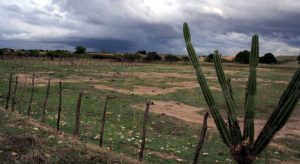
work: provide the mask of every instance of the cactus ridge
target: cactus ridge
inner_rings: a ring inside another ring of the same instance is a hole
[[[196,72],[197,79],[201,88],[206,101],[214,120],[214,121],[225,144],[230,148],[231,154],[238,163],[245,163],[249,164],[253,162],[256,156],[260,154],[267,146],[275,134],[284,126],[294,109],[300,97],[300,68],[298,68],[288,86],[281,97],[280,101],[255,141],[254,140],[254,128],[255,104],[256,85],[257,85],[256,69],[258,64],[259,56],[259,42],[258,35],[253,35],[252,39],[251,54],[250,52],[249,63],[250,67],[249,72],[249,76],[246,88],[245,105],[244,129],[242,135],[236,114],[236,104],[234,99],[230,76],[226,77],[221,64],[221,58],[217,50],[215,51],[213,59],[216,72],[226,102],[229,127],[227,127],[223,118],[219,111],[214,98],[202,71],[200,63],[197,57],[191,41],[190,31],[187,23],[183,23],[183,32],[186,45],[186,48],[192,64]]]
[[[185,38],[186,43],[186,47],[191,60],[193,66],[196,72],[197,78],[198,81],[205,97],[205,99],[210,109],[213,118],[216,123],[216,125],[225,144],[229,146],[230,145],[232,145],[231,141],[231,137],[229,131],[226,126],[226,124],[224,120],[218,110],[216,106],[216,103],[208,86],[205,78],[201,68],[195,51],[192,45],[191,40],[189,29],[189,28],[186,22],[183,27],[184,38]]]

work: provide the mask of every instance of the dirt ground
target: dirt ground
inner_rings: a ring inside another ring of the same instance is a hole
[[[204,112],[207,109],[201,108],[199,108],[173,101],[160,101],[154,100],[153,103],[150,108],[150,112],[156,113],[159,114],[163,114],[192,123],[198,123],[202,124],[203,120],[203,116],[200,113]],[[300,137],[300,124],[299,115],[293,115],[288,121],[286,125],[275,135],[275,138],[280,138],[288,136],[296,136]],[[257,136],[265,124],[267,120],[255,119],[255,136]],[[208,119],[208,127],[210,127],[216,129],[216,126],[212,117],[211,115]],[[143,110],[145,109],[144,104],[136,104],[131,106],[137,109]],[[241,129],[243,129],[243,118],[238,118],[238,119],[240,123]]]

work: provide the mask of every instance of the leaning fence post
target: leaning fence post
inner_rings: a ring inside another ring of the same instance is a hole
[[[75,126],[74,128],[73,135],[79,137],[80,125],[80,111],[82,98],[83,92],[83,90],[82,90],[79,95],[77,102],[76,114],[75,119]]]
[[[14,74],[11,73],[9,78],[9,82],[8,91],[6,99],[6,104],[5,109],[7,110],[9,106],[9,102],[11,91],[12,76]]]
[[[44,102],[42,111],[42,115],[41,122],[44,123],[45,123],[45,114],[47,106],[48,98],[50,90],[50,79],[49,77],[46,91],[46,96]]]
[[[18,84],[18,76],[16,76],[15,81],[15,87],[13,92],[12,103],[11,108],[13,109],[11,109],[13,113],[16,101],[16,96]]]
[[[56,126],[57,124],[56,128],[57,126],[57,131],[59,131],[60,127],[60,121],[62,106],[62,84],[60,80],[59,85],[59,93],[58,91],[59,96],[58,111],[57,122]]]
[[[193,164],[197,164],[198,159],[200,151],[201,151],[204,141],[205,135],[206,135],[207,125],[207,119],[209,115],[209,114],[210,113],[206,112],[205,111],[204,118],[202,126],[202,130],[201,132],[199,141],[196,147],[195,153],[194,156]]]
[[[102,147],[103,142],[104,128],[106,116],[107,106],[108,100],[108,96],[105,97],[105,102],[104,107],[102,120],[100,133],[99,146]]]
[[[142,141],[139,153],[139,161],[141,162],[143,161],[143,157],[145,145],[146,132],[146,128],[148,116],[149,111],[151,102],[149,99],[146,103],[146,108],[144,113],[144,117],[142,133]]]
[[[28,114],[28,118],[29,118],[31,114],[32,104],[33,99],[34,87],[35,74],[33,74],[32,79],[32,83],[31,94],[29,104],[28,111],[27,116]]]

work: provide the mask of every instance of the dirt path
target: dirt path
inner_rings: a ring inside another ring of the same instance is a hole
[[[180,103],[173,101],[161,101],[155,100],[154,99],[153,104],[151,104],[150,112],[153,112],[159,114],[164,114],[168,116],[174,117],[188,122],[195,123],[202,123],[203,121],[203,116],[198,113],[206,110],[203,108],[199,108]],[[133,105],[131,106],[137,109],[144,110],[145,106],[144,104],[139,104],[135,105]],[[208,119],[208,127],[215,127],[215,125],[212,119]]]
[[[94,88],[101,90],[109,90],[115,92],[126,94],[141,95],[150,95],[152,96],[165,94],[177,92],[179,90],[189,89],[198,88],[199,86],[200,85],[196,82],[195,82],[186,81],[182,82],[166,83],[169,85],[173,85],[173,87],[166,88],[162,88],[145,86],[137,86],[139,85],[134,86],[133,90],[124,89],[116,88],[105,85],[93,85]],[[213,89],[211,90],[221,91],[221,88],[213,86],[209,88]]]
[[[150,111],[159,114],[164,114],[168,116],[174,117],[188,122],[195,123],[200,123],[200,125],[203,121],[203,116],[198,113],[207,110],[203,108],[199,108],[180,103],[173,101],[160,101],[154,100],[152,105],[151,106]],[[296,136],[300,137],[300,122],[299,115],[294,115],[289,119],[287,123],[275,136],[275,138],[281,138],[287,136]],[[257,136],[260,132],[267,120],[255,119],[254,123],[255,125],[255,136]],[[208,127],[210,127],[216,129],[216,126],[212,117],[210,116],[208,119]],[[144,110],[144,104],[138,104],[136,105],[132,105],[133,108]],[[242,130],[243,128],[243,118],[238,118],[241,128]]]
[[[35,86],[40,87],[46,86],[48,82],[49,77],[51,80],[51,84],[55,83],[59,83],[61,81],[65,83],[79,83],[92,82],[99,83],[104,82],[104,80],[100,80],[92,78],[92,77],[74,76],[69,76],[65,79],[53,78],[50,78],[49,75],[47,74],[41,73],[39,73],[35,75]],[[32,75],[28,74],[24,74],[18,73],[20,74],[17,74],[19,78],[18,81],[22,84],[26,83],[27,85],[31,85],[32,77]]]

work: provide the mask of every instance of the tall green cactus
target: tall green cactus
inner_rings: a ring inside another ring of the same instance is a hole
[[[225,144],[229,147],[231,154],[236,161],[237,162],[243,164],[249,164],[253,162],[256,156],[260,154],[262,150],[264,150],[275,134],[278,131],[284,126],[295,107],[300,97],[300,67],[296,72],[289,85],[282,96],[276,108],[272,114],[255,142],[254,139],[254,127],[255,105],[254,98],[255,100],[256,86],[256,69],[259,57],[259,51],[258,36],[254,35],[252,38],[252,44],[250,58],[250,74],[248,79],[246,92],[245,107],[244,130],[242,135],[235,111],[236,109],[236,104],[232,94],[231,78],[225,76],[221,63],[221,57],[216,50],[214,54],[214,63],[218,79],[222,89],[222,91],[226,101],[228,122],[229,127],[227,127],[224,120],[221,115],[201,69],[201,66],[197,57],[191,41],[190,31],[187,23],[183,23],[183,32],[187,50],[193,66],[196,71],[197,78],[216,125]]]

